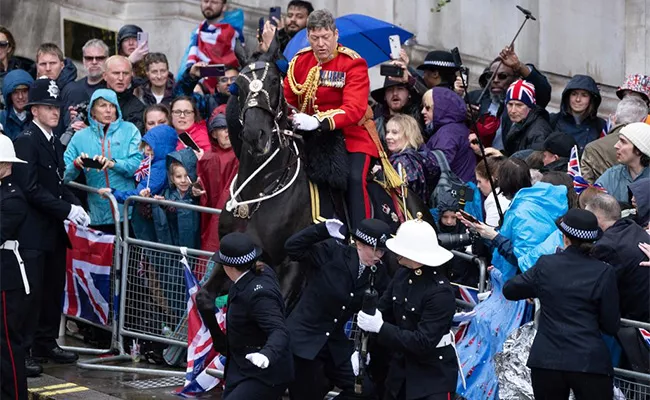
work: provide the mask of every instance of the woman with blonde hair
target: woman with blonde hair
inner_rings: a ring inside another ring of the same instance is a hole
[[[400,164],[409,188],[422,200],[428,203],[431,193],[436,186],[441,173],[434,155],[425,149],[420,151],[424,141],[418,122],[411,116],[404,114],[396,114],[386,124],[386,143],[390,161],[394,168],[398,171]]]

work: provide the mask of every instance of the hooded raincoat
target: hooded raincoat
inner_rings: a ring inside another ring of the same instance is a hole
[[[389,159],[394,168],[398,171],[398,164],[401,164],[404,168],[409,189],[415,192],[420,199],[428,204],[432,191],[436,186],[440,177],[440,169],[437,164],[435,156],[426,149],[419,151],[412,148],[407,148],[398,153],[390,154]]]
[[[87,185],[96,188],[110,187],[120,191],[132,191],[135,187],[133,176],[142,159],[142,155],[139,149],[141,136],[136,126],[123,120],[115,92],[108,89],[96,90],[91,98],[89,110],[98,99],[103,99],[115,105],[117,112],[117,119],[107,126],[98,122],[90,115],[88,116],[89,122],[89,127],[79,131],[73,136],[64,154],[64,160],[66,167],[64,178],[66,182],[75,180],[81,172],[85,175]],[[114,222],[109,202],[94,193],[88,193],[88,202],[91,219],[94,225],[101,225],[110,224]],[[96,169],[82,170],[76,167],[73,162],[81,153],[86,153],[91,159],[95,156],[103,156],[114,161],[116,165],[103,171]]]
[[[635,181],[629,185],[630,203],[632,203],[632,196],[634,196],[637,210],[636,222],[644,228],[647,228],[650,221],[650,178],[644,178]]]
[[[526,301],[507,301],[502,293],[503,284],[516,274],[517,268],[524,272],[533,265],[543,253],[539,252],[540,245],[548,243],[547,254],[554,252],[552,245],[557,229],[554,221],[568,211],[566,187],[540,182],[531,187],[522,189],[517,193],[504,217],[504,221],[499,234],[509,239],[512,244],[514,254],[518,261],[518,267],[509,263],[495,248],[493,258],[494,269],[491,274],[492,291],[490,296],[475,307],[476,315],[470,323],[466,334],[457,346],[462,368],[467,384],[466,390],[459,384],[456,392],[468,399],[498,399],[498,381],[494,367],[493,355],[502,350],[503,344],[512,331],[518,328],[523,321],[526,311]],[[526,257],[532,253],[536,253],[534,257]]]
[[[476,166],[476,158],[470,146],[468,137],[470,129],[465,125],[466,113],[466,107],[464,101],[455,93],[448,89],[440,87],[434,87],[432,91],[434,103],[434,110],[433,121],[427,128],[431,136],[425,146],[430,150],[439,149],[444,153],[452,171],[465,182],[474,181],[474,170]]]
[[[2,85],[2,93],[4,98],[4,102],[6,106],[5,110],[0,111],[0,123],[3,127],[5,135],[9,137],[13,141],[27,126],[31,120],[31,116],[28,112],[24,121],[21,121],[16,114],[11,97],[11,95],[19,85],[23,85],[30,87],[34,80],[27,72],[20,69],[16,69],[11,71],[5,75]]]
[[[555,113],[550,116],[550,124],[554,131],[560,131],[573,136],[578,146],[580,155],[587,144],[605,135],[607,129],[605,120],[597,116],[598,109],[602,100],[599,90],[595,81],[590,76],[582,75],[575,75],[567,84],[562,94],[561,108],[559,113]],[[587,114],[583,120],[575,117],[570,110],[570,93],[575,90],[584,90],[590,93],[591,101]]]

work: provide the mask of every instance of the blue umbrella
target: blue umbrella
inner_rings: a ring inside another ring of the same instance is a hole
[[[394,35],[399,35],[401,44],[413,36],[413,34],[393,24],[367,16],[358,14],[351,14],[340,17],[336,19],[336,25],[339,32],[339,43],[354,50],[367,61],[369,68],[390,59],[390,53],[389,36]],[[310,45],[307,39],[306,28],[296,34],[288,44],[283,53],[287,60],[291,60],[296,53],[301,49]]]

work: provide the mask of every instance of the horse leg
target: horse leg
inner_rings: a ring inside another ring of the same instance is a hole
[[[205,324],[209,329],[213,342],[214,348],[222,354],[226,354],[226,335],[222,332],[216,319],[215,313],[216,309],[215,305],[215,301],[219,294],[225,292],[227,284],[229,280],[222,265],[216,263],[208,280],[199,291],[196,296],[197,308]]]

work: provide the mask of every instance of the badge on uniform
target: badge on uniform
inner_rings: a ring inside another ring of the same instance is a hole
[[[254,288],[254,291],[256,291],[263,288],[262,285],[258,285],[260,284],[256,285]]]
[[[327,87],[344,88],[345,84],[346,73],[342,71],[337,71],[321,70],[320,75],[320,85]]]

